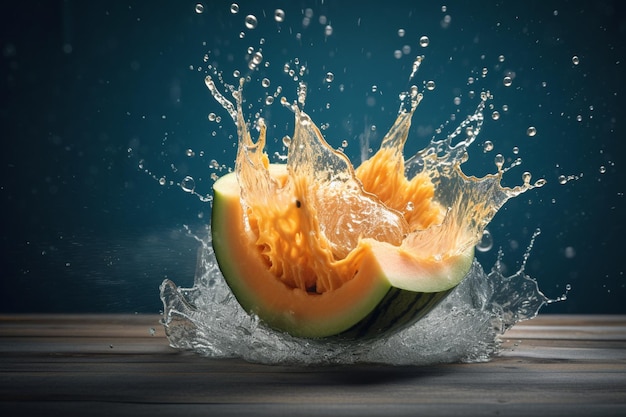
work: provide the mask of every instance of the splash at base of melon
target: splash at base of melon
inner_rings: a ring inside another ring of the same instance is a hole
[[[319,340],[303,339],[270,329],[262,324],[256,316],[250,315],[243,310],[224,281],[215,260],[209,231],[205,230],[206,237],[198,239],[200,244],[195,282],[192,288],[179,288],[170,280],[163,281],[160,291],[164,307],[162,322],[171,346],[178,349],[191,351],[210,358],[240,358],[247,361],[268,364],[320,365],[337,364],[374,363],[397,365],[421,365],[456,362],[483,362],[489,360],[500,351],[500,336],[508,329],[520,321],[532,319],[549,300],[540,291],[535,280],[524,273],[524,267],[509,277],[500,272],[499,261],[487,275],[476,259],[464,280],[437,306],[414,325],[398,333],[375,340],[342,342],[337,340]]]

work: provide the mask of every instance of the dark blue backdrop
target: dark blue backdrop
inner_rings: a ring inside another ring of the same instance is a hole
[[[572,2],[446,2],[447,10],[434,3],[408,7],[405,1],[239,2],[240,13],[230,14],[230,1],[205,1],[203,14],[195,13],[196,2],[124,1],[34,1],[5,7],[0,17],[2,56],[0,70],[2,141],[0,191],[3,204],[1,312],[159,312],[158,284],[167,276],[184,287],[192,284],[198,243],[186,234],[183,224],[200,234],[210,215],[210,206],[175,186],[187,175],[193,175],[199,194],[210,194],[210,159],[232,166],[234,126],[204,86],[206,52],[232,82],[232,70],[245,68],[245,50],[265,37],[264,55],[272,65],[262,71],[293,101],[296,87],[282,73],[282,65],[296,57],[307,63],[309,90],[307,109],[318,123],[328,123],[327,139],[337,147],[346,138],[350,157],[358,158],[358,135],[375,123],[379,139],[391,124],[398,107],[397,94],[408,87],[407,79],[414,56],[423,52],[427,57],[414,82],[435,80],[437,88],[427,94],[415,117],[410,151],[423,147],[435,128],[459,108],[461,118],[477,104],[468,97],[469,90],[489,89],[495,93],[494,105],[504,115],[497,121],[489,120],[466,168],[476,176],[493,170],[492,158],[497,151],[511,157],[513,146],[519,146],[524,165],[507,174],[507,183],[518,183],[524,169],[548,180],[548,185],[509,202],[490,227],[497,246],[502,246],[510,269],[516,268],[535,227],[543,229],[526,268],[549,297],[561,296],[567,283],[572,286],[568,301],[547,307],[543,312],[626,313],[624,265],[620,258],[624,233],[624,81],[626,21],[620,1]],[[289,112],[276,103],[267,115],[276,138],[282,138],[291,122]],[[260,24],[254,31],[243,28],[244,15],[256,14]],[[515,73],[513,86],[506,88],[500,82],[506,70]],[[272,19],[275,8],[285,9],[286,21],[279,25]],[[334,31],[327,39],[319,17],[326,16]],[[562,186],[557,182],[559,174],[583,176]],[[496,249],[480,256],[485,268],[491,267]],[[492,139],[497,149],[485,155],[479,144]],[[429,47],[421,50],[417,39],[424,34],[431,38]],[[409,44],[411,52],[396,60],[394,51]],[[306,8],[313,9],[311,25],[302,28]],[[222,127],[206,118],[211,111],[222,117]],[[336,75],[329,89],[322,79],[329,70]],[[537,126],[538,136],[526,137],[527,126]],[[452,102],[457,94],[464,99],[460,107]],[[164,187],[145,171],[168,182]],[[478,78],[475,88],[467,83],[470,76]],[[481,79],[481,68],[488,68],[488,77]]]

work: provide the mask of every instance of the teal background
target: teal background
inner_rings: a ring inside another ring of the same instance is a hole
[[[290,101],[295,99],[295,85],[282,72],[282,65],[296,57],[307,63],[308,100],[305,108],[318,124],[329,123],[324,133],[333,147],[348,139],[347,154],[358,162],[358,136],[375,124],[377,141],[392,123],[398,108],[398,93],[409,88],[407,80],[415,54],[427,55],[414,83],[435,80],[436,90],[428,92],[414,119],[408,150],[414,152],[426,144],[433,130],[458,110],[459,119],[472,111],[478,101],[468,98],[468,90],[490,89],[495,95],[494,106],[508,105],[510,110],[497,121],[488,120],[464,167],[469,174],[480,175],[493,171],[493,158],[498,151],[512,158],[512,146],[518,146],[524,163],[505,175],[506,184],[518,184],[523,170],[548,180],[547,185],[508,202],[489,227],[497,246],[479,257],[487,270],[492,266],[498,246],[503,248],[505,265],[514,272],[535,228],[542,228],[526,268],[549,298],[560,297],[570,283],[568,301],[544,307],[544,313],[626,313],[623,253],[624,229],[624,93],[626,14],[620,1],[445,2],[446,13],[440,3],[388,1],[261,2],[239,1],[240,13],[230,14],[230,2],[205,0],[203,14],[194,12],[196,2],[136,1],[47,1],[9,4],[0,15],[0,84],[2,139],[0,193],[2,204],[2,286],[0,312],[159,312],[158,286],[166,276],[183,287],[192,285],[198,245],[183,226],[200,235],[210,216],[210,206],[176,186],[187,174],[194,177],[198,193],[211,194],[210,159],[232,166],[234,156],[232,123],[204,86],[207,63],[216,63],[231,83],[233,69],[246,70],[245,49],[265,37],[264,56],[271,64],[253,77],[268,76]],[[274,139],[291,133],[292,115],[276,102],[265,115]],[[255,14],[260,22],[254,31],[244,29],[244,15]],[[325,37],[318,17],[326,16],[333,29],[332,36]],[[506,70],[516,73],[512,87],[505,88],[501,80]],[[272,20],[275,8],[285,9],[286,21],[280,25]],[[392,52],[409,44],[412,52],[396,60]],[[314,10],[310,26],[302,28],[304,9]],[[558,175],[578,175],[580,179],[559,185]],[[497,149],[483,154],[481,144],[492,139]],[[206,118],[211,111],[222,117],[222,127]],[[428,34],[431,45],[420,49],[418,38]],[[250,86],[245,97],[258,97],[263,91]],[[530,138],[524,133],[529,125],[537,127],[538,135]],[[323,79],[328,70],[336,75],[330,86]],[[440,23],[447,13],[452,18],[447,29]],[[154,178],[166,177],[168,184],[161,187]],[[463,97],[460,107],[452,103],[456,95]],[[474,86],[467,84],[470,75],[479,79]],[[488,68],[488,77],[480,79],[482,67]],[[580,65],[572,65],[573,55],[580,57]],[[271,152],[282,148],[272,141]],[[506,60],[497,66],[500,53]],[[251,98],[254,109],[262,107]]]

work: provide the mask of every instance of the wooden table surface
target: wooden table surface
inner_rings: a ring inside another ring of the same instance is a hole
[[[0,315],[0,416],[71,415],[92,416],[107,415],[160,416],[164,415],[201,416],[287,415],[372,416],[507,415],[532,416],[626,416],[626,316],[586,316],[544,315],[516,326],[505,335],[502,353],[487,363],[395,367],[376,365],[314,367],[270,366],[248,363],[235,359],[221,360],[209,359],[169,348],[157,315]]]

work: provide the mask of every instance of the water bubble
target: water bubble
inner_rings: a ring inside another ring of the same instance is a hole
[[[512,78],[509,76],[505,76],[503,80],[503,84],[507,87],[511,86],[512,84]]]
[[[274,13],[274,18],[276,22],[283,22],[285,19],[285,12],[281,9],[276,9]]]
[[[393,56],[394,54],[394,58],[399,59],[403,56],[401,55],[403,55],[401,50],[397,49],[396,51],[395,49]]]
[[[180,187],[186,192],[191,193],[194,191],[195,187],[195,180],[190,176],[186,176],[181,182]]]
[[[574,65],[578,65],[580,62],[579,57],[575,55],[575,56],[572,57],[572,62]]]
[[[201,3],[197,3],[195,6],[195,12],[199,14],[200,14],[204,12],[204,7]]]
[[[185,151],[187,157],[193,157],[195,156],[195,152],[191,149],[187,149],[186,152]]]
[[[485,229],[479,242],[475,246],[477,251],[482,252],[486,252],[492,249],[494,241],[493,242],[493,237],[489,230]]]
[[[419,42],[420,46],[425,48],[426,47],[428,46],[430,41],[428,37],[428,36],[423,35],[425,36],[420,37]]]
[[[327,37],[332,35],[333,31],[333,29],[331,25],[326,25],[325,28],[324,32]]]
[[[401,29],[403,28],[399,29],[398,29],[397,33],[399,37],[404,37],[406,32],[405,33],[405,29]]]
[[[500,62],[504,62],[505,61],[505,57],[504,55],[500,55],[498,58],[499,63]]]
[[[255,52],[252,58],[252,62],[257,65],[259,65],[263,60],[263,56],[261,52],[257,51],[258,52]]]
[[[270,80],[267,78],[263,78],[261,82],[261,84],[264,88],[268,88],[270,85]]]
[[[158,181],[159,185],[163,185],[162,186],[166,184],[166,178],[164,177],[160,177]]]
[[[493,150],[494,147],[493,142],[492,142],[488,140],[484,142],[483,146],[483,150],[485,153],[490,151]]]
[[[519,152],[519,147],[515,146],[514,146],[512,150],[513,152],[513,154],[517,155]]]
[[[461,104],[461,98],[457,96],[453,99],[453,103],[458,106],[459,105]]]
[[[571,291],[572,287],[571,288],[571,284],[567,283],[565,287],[566,291]]]
[[[494,120],[498,120],[500,117],[500,113],[496,110],[494,111],[493,111],[492,115],[492,119]]]
[[[334,74],[331,72],[327,72],[326,77],[325,75],[325,80],[327,83],[331,83],[334,79]]]
[[[254,29],[256,28],[258,23],[257,18],[253,15],[247,15],[245,18],[245,25],[247,29]]]
[[[576,116],[576,120],[579,122],[581,122],[583,119],[582,114],[581,116],[580,114]]]
[[[434,90],[435,88],[435,82],[431,80],[426,83],[426,89],[430,91]]]
[[[606,172],[606,168],[603,164],[602,166],[600,166],[599,171],[602,175],[603,174]]]
[[[239,5],[236,3],[232,3],[230,7],[230,12],[233,14],[237,14],[239,11]]]
[[[537,133],[537,131],[535,127],[533,126],[529,126],[527,130],[527,136],[532,137],[536,135]]]
[[[345,148],[348,146],[348,142],[347,140],[343,140],[341,145],[344,149]]]
[[[213,122],[214,121],[216,120],[216,114],[212,112],[208,114],[208,120]]]

